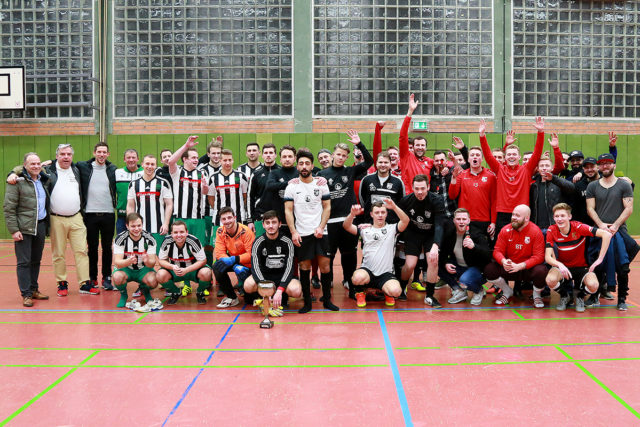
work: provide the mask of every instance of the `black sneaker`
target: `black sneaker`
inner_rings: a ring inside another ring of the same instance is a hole
[[[179,300],[181,296],[181,293],[175,293],[170,295],[168,302],[167,300],[167,305],[175,305]]]
[[[617,308],[618,311],[627,311],[628,309],[628,307],[625,301],[618,301]]]
[[[425,296],[424,301],[425,304],[430,306],[433,308],[441,308],[442,306],[436,298],[432,296]]]
[[[197,303],[200,304],[206,304],[207,301],[204,295],[204,293],[196,293]]]
[[[603,292],[601,296],[601,298],[603,298],[607,300],[613,300],[615,299],[613,295],[610,291],[606,290],[608,291]]]
[[[96,295],[100,294],[100,290],[96,287],[95,288],[91,281],[87,281],[82,285],[80,286],[79,291],[80,294],[85,294]]]
[[[401,294],[400,296],[396,298],[399,301],[407,301],[407,298],[406,294],[402,293]]]
[[[113,286],[110,275],[109,277],[105,278],[103,278],[102,283],[102,287],[103,289],[109,291],[113,291],[117,289]]]
[[[321,288],[321,284],[317,276],[315,276],[311,278],[311,283],[313,288],[315,289],[319,289]]]
[[[57,295],[60,297],[66,297],[68,294],[68,282],[64,281],[60,281],[62,282],[58,282],[58,286]]]
[[[597,298],[595,294],[591,294],[587,300],[585,302],[585,307],[589,308],[598,307],[600,306],[599,298]]]

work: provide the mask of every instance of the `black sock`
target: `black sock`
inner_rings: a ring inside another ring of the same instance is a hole
[[[406,291],[408,284],[408,280],[400,280],[399,283],[400,281],[401,291],[402,289],[401,295],[406,295]]]
[[[366,288],[366,287],[362,285],[357,285],[359,286],[354,285],[354,289],[355,293],[360,293],[365,292]]]
[[[288,302],[289,296],[285,291],[282,295],[282,301],[281,303],[283,308],[287,308],[288,306]]]
[[[331,302],[331,284],[332,278],[331,273],[321,273],[321,280],[323,295],[323,304],[324,308],[333,311],[339,311],[339,308]]]
[[[300,269],[300,279],[303,297],[304,303],[303,308],[299,309],[298,313],[303,314],[309,312],[312,308],[311,300],[310,279],[310,270],[304,270]]]
[[[426,282],[426,296],[429,297],[434,297],[435,287],[435,283],[431,282]]]

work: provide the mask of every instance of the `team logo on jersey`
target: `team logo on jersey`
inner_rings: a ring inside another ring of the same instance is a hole
[[[575,233],[572,233],[572,239],[577,239],[578,237],[579,236]]]
[[[336,190],[340,190],[342,189],[342,185],[340,183],[336,183],[335,187],[333,188]]]
[[[526,236],[524,240],[525,245],[526,244],[529,244],[530,242],[530,237],[528,236]]]
[[[487,182],[487,179],[489,179],[485,176],[481,178],[482,183],[483,182]]]
[[[387,189],[392,189],[393,185],[392,183],[387,183],[386,185]]]
[[[414,215],[415,214],[415,210],[414,209],[410,209],[409,211],[411,215]]]
[[[424,223],[424,218],[421,216],[417,216],[416,221],[420,223]]]
[[[306,197],[305,195],[305,202],[309,203],[310,201],[311,203],[311,197],[307,195]]]
[[[281,247],[279,246],[275,248],[277,249],[276,250],[277,254],[281,254]]]
[[[387,232],[387,230],[388,229],[384,228],[381,230],[382,234],[386,234]]]
[[[373,239],[376,240],[380,240],[380,235],[376,233],[376,234],[373,235]]]
[[[372,192],[376,190],[376,188],[374,184],[370,184],[369,189],[369,191],[373,191]]]
[[[347,183],[349,179],[348,180],[348,176],[342,176],[341,178],[343,183]]]
[[[430,211],[426,211],[425,214],[426,218],[430,218],[431,217],[431,213]]]
[[[263,256],[267,256],[268,254],[267,249],[265,248],[263,248],[262,253]]]
[[[314,196],[318,197],[320,193],[319,189],[314,189],[313,194],[314,192]]]
[[[331,177],[328,181],[328,184],[331,185],[333,184],[333,180]]]
[[[477,183],[473,183],[474,188],[475,187],[478,187],[480,185]]]

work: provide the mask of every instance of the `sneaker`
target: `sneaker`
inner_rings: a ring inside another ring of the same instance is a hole
[[[150,307],[151,311],[157,311],[163,309],[164,307],[161,300],[160,300],[156,298],[148,302],[147,305]]]
[[[509,303],[510,297],[505,296],[502,292],[494,301],[495,305],[506,305]]]
[[[580,312],[580,313],[585,311],[585,304],[584,299],[580,297],[576,297],[575,304],[575,305],[576,312]]]
[[[395,298],[391,296],[385,296],[385,305],[389,307],[391,307],[395,306]]]
[[[424,301],[425,304],[430,306],[433,308],[441,308],[442,306],[436,298],[434,297],[425,296]]]
[[[448,286],[448,284],[444,281],[441,278],[435,285],[435,289],[439,289]],[[425,277],[425,283],[426,281],[426,275]]]
[[[140,313],[148,313],[152,311],[151,307],[147,304],[135,308],[134,311]]]
[[[615,298],[611,292],[607,290],[608,291],[603,292],[601,296],[601,298],[603,298],[607,300],[614,300]]]
[[[43,294],[36,290],[32,294],[32,299],[35,300],[48,300],[49,298],[49,296]]]
[[[142,293],[140,288],[137,288],[137,289],[132,295],[133,298],[137,298],[143,295],[142,294]]]
[[[349,282],[347,280],[343,280],[342,283],[342,284],[345,289],[349,289]]]
[[[183,297],[185,297],[191,293],[192,292],[192,288],[190,284],[190,282],[183,282],[185,283],[183,287],[181,292]]]
[[[60,297],[66,297],[68,294],[68,282],[64,281],[60,281],[62,282],[58,282],[58,284],[57,295]]]
[[[80,294],[85,294],[96,295],[100,294],[100,290],[96,287],[93,286],[90,281],[84,283],[84,284],[80,286],[79,291]]]
[[[114,291],[116,290],[115,286],[113,286],[110,275],[109,277],[105,278],[103,278],[102,283],[102,288],[105,290],[110,291]]]
[[[262,307],[263,301],[263,299],[261,298],[257,298],[253,300],[252,305],[255,307]]]
[[[209,296],[210,295],[210,291],[207,289],[206,288],[203,292],[203,293],[205,296]]]
[[[599,307],[600,305],[599,298],[595,298],[597,297],[593,294],[591,294],[587,300],[585,302],[585,306],[586,308],[590,308]]]
[[[467,292],[460,289],[454,289],[451,298],[448,299],[448,303],[453,304],[459,303],[467,300]]]
[[[542,298],[543,297],[537,297],[537,296],[533,298],[533,303],[535,308],[544,308],[544,302]]]
[[[128,309],[135,311],[141,307],[142,306],[138,300],[132,299],[132,300],[126,303],[125,306]]]
[[[626,302],[622,301],[619,301],[616,308],[617,308],[618,311],[626,311],[628,310],[628,306],[627,306]]]
[[[231,307],[236,306],[239,304],[239,299],[237,298],[232,299],[227,297],[225,297],[217,306],[217,308],[227,308]]]
[[[362,308],[366,307],[366,296],[364,292],[359,292],[355,294],[356,300],[356,304],[358,308]]]
[[[397,297],[397,300],[400,301],[407,301],[407,297],[405,292],[401,293],[399,297]]]
[[[569,303],[569,298],[568,296],[566,297],[561,297],[557,305],[556,306],[556,310],[558,311],[562,311],[566,310],[567,306],[568,301]]]
[[[315,276],[311,278],[311,283],[313,288],[315,289],[319,289],[321,288],[321,284],[317,276]]]
[[[32,297],[28,296],[23,298],[23,306],[28,307],[33,307],[34,304],[33,303]]]
[[[181,297],[181,293],[176,293],[174,294],[170,294],[169,299],[167,302],[167,305],[174,305],[178,302],[180,297]]]
[[[470,304],[476,306],[478,306],[482,304],[483,296],[484,298],[484,293],[482,292],[477,292],[479,293],[474,293],[470,301]]]
[[[198,305],[199,304],[206,304],[207,301],[204,295],[204,293],[196,293],[196,297]]]
[[[410,284],[411,288],[419,292],[425,292],[426,290],[426,288],[420,282],[416,281],[415,281]]]

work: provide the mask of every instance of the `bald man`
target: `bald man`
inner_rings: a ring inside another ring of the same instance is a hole
[[[545,244],[542,232],[530,219],[531,212],[528,206],[521,204],[514,208],[511,219],[511,223],[505,226],[500,230],[493,253],[493,261],[485,267],[484,272],[486,279],[501,290],[501,295],[496,298],[495,305],[506,305],[513,294],[513,290],[508,285],[509,280],[514,280],[532,281],[535,288],[544,289],[547,269],[543,263],[545,256]]]

